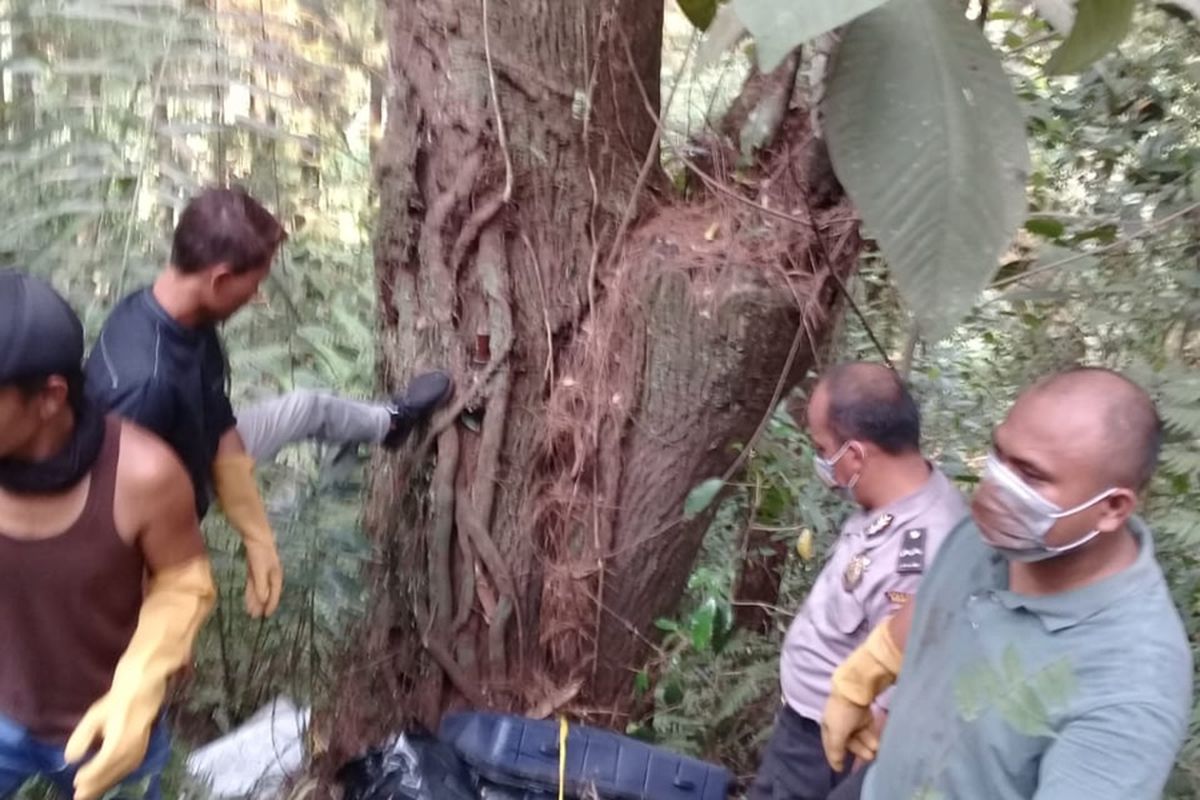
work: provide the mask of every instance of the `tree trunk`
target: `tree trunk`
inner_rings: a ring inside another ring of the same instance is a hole
[[[840,199],[812,209],[805,165],[811,148],[804,113],[793,114],[761,169],[759,188],[702,192],[687,201],[662,197],[655,132],[663,4],[625,0],[391,0],[388,24],[392,62],[386,131],[379,152],[380,220],[376,251],[383,381],[392,390],[423,368],[446,367],[457,377],[457,402],[414,452],[378,460],[365,524],[377,547],[369,616],[341,673],[331,722],[330,764],[408,720],[433,725],[445,708],[477,704],[545,717],[563,708],[595,722],[619,721],[628,703],[632,679],[652,640],[654,619],[672,611],[684,588],[711,515],[683,519],[684,500],[695,484],[728,471],[782,392],[803,374],[827,333],[836,296],[830,274],[848,274],[859,249],[856,220]]]

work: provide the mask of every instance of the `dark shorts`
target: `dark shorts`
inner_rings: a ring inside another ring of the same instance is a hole
[[[784,703],[777,715],[773,731],[764,751],[761,764],[747,795],[747,800],[825,800],[844,777],[844,773],[836,773],[826,760],[822,746],[819,724],[800,715]]]

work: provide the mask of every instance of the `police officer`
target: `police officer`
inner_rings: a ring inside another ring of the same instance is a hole
[[[787,634],[781,659],[782,705],[749,796],[750,800],[813,800],[826,797],[844,775],[831,767],[823,754],[819,721],[829,693],[833,671],[879,623],[910,601],[923,574],[948,533],[968,513],[964,499],[948,478],[924,458],[920,449],[920,417],[915,401],[895,372],[878,364],[856,363],[836,366],[820,378],[807,406],[807,425],[815,450],[815,473],[829,487],[860,507],[845,521],[827,562]]]

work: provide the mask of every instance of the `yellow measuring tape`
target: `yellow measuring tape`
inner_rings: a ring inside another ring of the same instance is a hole
[[[565,796],[566,754],[568,730],[568,723],[565,716],[560,716],[559,723],[559,777],[558,800],[564,800]]]

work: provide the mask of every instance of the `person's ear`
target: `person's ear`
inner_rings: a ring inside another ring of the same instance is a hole
[[[37,408],[39,416],[43,421],[51,419],[61,412],[69,401],[69,388],[67,380],[61,375],[53,375],[47,378],[37,397]]]
[[[225,286],[233,278],[235,274],[229,264],[222,262],[207,269],[208,289],[213,295],[217,295],[221,294]]]
[[[1115,491],[1099,503],[1100,516],[1096,524],[1097,528],[1105,533],[1119,530],[1123,528],[1138,506],[1138,495],[1131,490],[1122,488]]]
[[[837,466],[841,467],[846,475],[859,475],[865,466],[868,456],[866,448],[863,444],[855,440],[851,440]]]

